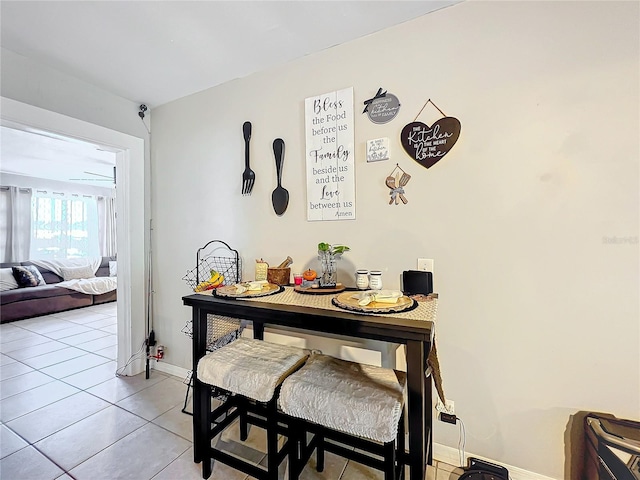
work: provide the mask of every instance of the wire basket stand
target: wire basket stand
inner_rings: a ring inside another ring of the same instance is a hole
[[[235,284],[241,282],[241,261],[237,250],[233,249],[225,242],[218,240],[211,240],[196,252],[196,266],[187,272],[183,279],[194,291],[200,283],[209,279],[214,271],[219,273],[224,277],[221,286]],[[207,314],[207,328],[206,351],[213,351],[239,338],[244,328],[244,322],[239,319],[219,315]],[[193,372],[189,371],[183,383],[187,385],[187,390],[182,411],[184,414],[193,415],[186,410],[192,380]],[[193,326],[191,318],[180,331],[190,338],[193,338]],[[212,391],[213,398],[224,398],[214,387]]]
[[[212,271],[216,271],[224,277],[222,285],[232,285],[241,282],[241,263],[237,249],[233,249],[225,242],[218,240],[212,240],[203,247],[197,250],[196,257],[196,267],[188,271],[182,279],[194,290],[202,282],[210,278]]]

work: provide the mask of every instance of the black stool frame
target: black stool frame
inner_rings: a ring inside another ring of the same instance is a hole
[[[289,470],[290,478],[297,479],[315,450],[317,457],[317,471],[321,473],[324,469],[324,452],[328,451],[348,459],[382,471],[386,480],[400,480],[404,478],[404,466],[406,462],[405,447],[404,412],[399,420],[397,439],[386,443],[381,443],[344,433],[324,426],[286,415],[290,431],[289,444]],[[346,448],[346,445],[365,452],[360,452]],[[307,433],[312,435],[309,440]]]
[[[284,416],[278,412],[277,405],[278,389],[271,400],[265,403],[256,401],[240,395],[231,394],[222,404],[210,412],[209,422],[211,426],[208,437],[208,443],[239,418],[240,424],[240,440],[245,441],[248,436],[248,426],[252,424],[265,429],[267,433],[267,469],[263,468],[224,451],[211,446],[204,449],[202,470],[204,479],[209,478],[212,472],[212,460],[216,460],[235,469],[243,472],[259,480],[278,480],[278,467],[287,456],[290,448],[288,439],[280,450],[278,450],[278,434],[289,436],[289,425],[283,422]],[[212,386],[206,386],[210,391]]]

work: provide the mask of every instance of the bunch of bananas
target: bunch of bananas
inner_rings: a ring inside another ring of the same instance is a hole
[[[211,270],[211,276],[209,280],[201,282],[195,287],[194,292],[200,292],[214,289],[224,284],[224,276],[215,270]]]

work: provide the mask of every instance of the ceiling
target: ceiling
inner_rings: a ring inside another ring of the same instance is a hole
[[[116,156],[115,152],[107,151],[94,144],[49,133],[35,130],[24,130],[20,128],[13,128],[3,125],[0,129],[0,147],[1,169],[2,173],[8,173],[52,180],[70,182],[109,188],[113,187],[113,176]]]
[[[407,21],[458,2],[449,0],[381,1],[13,1],[1,0],[0,9],[2,47],[79,78],[132,101],[154,107],[220,84],[255,73]]]
[[[0,5],[0,41],[2,47],[127,99],[152,108],[237,78],[243,77],[373,33],[454,4],[463,0],[365,1],[40,1],[21,1],[1,0]],[[39,171],[39,176],[56,175],[68,178],[88,177],[85,171],[102,172],[101,155],[94,149],[74,165],[72,158],[77,158],[78,142],[65,142],[73,151],[62,164],[51,161],[54,156],[60,157],[60,142],[52,151],[48,161],[40,158],[53,143],[48,136],[35,139],[36,146],[23,153],[25,137],[2,130],[2,171],[9,165],[15,170]]]

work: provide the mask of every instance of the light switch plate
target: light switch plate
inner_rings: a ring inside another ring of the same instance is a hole
[[[433,274],[434,268],[434,259],[418,258],[417,261],[417,270],[421,271],[432,272]]]

